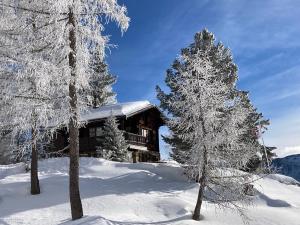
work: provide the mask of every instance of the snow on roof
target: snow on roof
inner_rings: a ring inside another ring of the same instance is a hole
[[[82,115],[81,116],[81,120],[86,121],[100,119],[106,118],[112,115],[113,116],[124,116],[128,117],[137,113],[141,111],[156,107],[153,105],[148,101],[136,101],[134,102],[119,103],[107,105],[97,108],[92,108],[86,112]]]

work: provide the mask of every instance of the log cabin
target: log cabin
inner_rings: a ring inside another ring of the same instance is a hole
[[[137,162],[156,162],[160,160],[159,141],[159,129],[164,123],[163,117],[159,109],[148,101],[139,101],[135,102],[118,103],[90,109],[89,111],[81,115],[81,120],[86,122],[85,126],[79,129],[79,150],[81,156],[98,156],[96,151],[99,144],[100,138],[105,119],[111,115],[116,117],[118,121],[120,130],[124,131],[125,138],[129,145],[129,161],[136,163]],[[53,141],[52,146],[52,150],[64,149],[68,144],[67,140],[68,136],[66,130],[60,130]]]

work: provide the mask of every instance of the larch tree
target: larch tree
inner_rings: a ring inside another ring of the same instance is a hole
[[[90,52],[98,52],[101,59],[105,57],[105,50],[109,40],[108,36],[101,35],[104,29],[103,21],[115,21],[123,32],[128,28],[129,22],[126,7],[118,5],[116,0],[97,0],[93,1],[85,0],[71,0],[61,1],[55,0],[43,1],[35,0],[29,1],[21,0],[17,1],[11,0],[3,0],[1,3],[1,9],[5,14],[1,19],[2,24],[12,27],[4,27],[2,31],[2,40],[1,45],[8,46],[14,46],[5,48],[2,55],[6,57],[5,60],[17,57],[23,49],[29,54],[28,49],[33,46],[31,40],[27,40],[28,32],[22,32],[34,28],[35,31],[29,33],[29,37],[34,36],[36,30],[39,34],[37,41],[43,43],[36,51],[42,56],[34,58],[28,62],[33,64],[28,73],[24,73],[23,61],[19,61],[11,63],[7,62],[6,67],[13,70],[19,69],[26,78],[37,70],[41,71],[45,69],[44,76],[41,72],[40,80],[42,84],[46,80],[54,81],[57,83],[45,87],[48,92],[52,88],[51,93],[57,93],[55,97],[60,99],[54,103],[50,100],[54,107],[65,111],[65,116],[61,116],[60,121],[54,121],[53,124],[62,124],[68,127],[69,135],[69,153],[70,157],[69,182],[69,189],[72,219],[77,219],[83,216],[79,187],[79,128],[81,125],[79,113],[85,111],[90,103],[88,102],[91,98],[85,96],[91,88],[92,70],[90,66]],[[14,31],[18,28],[22,24],[18,37],[14,35]],[[11,43],[20,43],[17,47]]]
[[[237,68],[233,61],[230,51],[220,43],[216,44],[214,35],[206,30],[195,34],[194,41],[189,47],[182,49],[181,54],[174,62],[171,69],[167,70],[166,84],[170,88],[170,92],[166,93],[157,87],[158,95],[162,109],[167,111],[170,115],[167,124],[176,139],[171,142],[180,145],[180,149],[176,152],[181,161],[185,166],[186,173],[190,179],[195,180],[200,184],[197,201],[193,215],[193,220],[201,220],[200,214],[203,198],[222,206],[236,209],[243,215],[243,209],[236,201],[240,200],[246,204],[248,199],[244,191],[244,185],[250,181],[251,175],[240,171],[256,153],[256,149],[245,145],[240,141],[240,137],[246,130],[243,124],[249,113],[242,105],[236,88],[237,74]],[[184,150],[184,143],[188,144]]]
[[[112,116],[112,115],[106,119],[103,127],[103,131],[101,137],[101,146],[100,146],[104,154],[104,158],[120,162],[127,161],[128,159],[128,147],[129,147],[126,141],[124,136],[124,132],[119,129],[116,117]]]
[[[22,1],[12,3],[12,1],[1,1],[1,8],[2,10],[0,18],[1,22],[0,41],[1,48],[0,51],[1,97],[1,127],[9,131],[13,139],[19,139],[20,136],[25,137],[18,145],[18,149],[14,151],[19,159],[30,149],[31,161],[31,194],[40,194],[40,189],[38,175],[38,160],[37,143],[47,133],[41,129],[47,127],[50,120],[54,122],[63,114],[57,104],[59,96],[56,87],[60,85],[60,79],[58,79],[57,67],[51,59],[51,53],[54,47],[44,36],[53,31],[46,31],[40,28],[45,25],[37,13],[33,11],[23,10],[19,10],[19,5]],[[36,4],[34,1],[29,1],[27,7],[34,9]]]

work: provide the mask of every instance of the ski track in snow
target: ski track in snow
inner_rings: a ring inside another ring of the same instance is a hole
[[[212,225],[238,225],[244,223],[237,213],[229,210],[218,210],[212,203],[204,202],[202,213],[205,219],[200,222],[192,221],[191,217],[197,195],[198,188],[197,184],[188,182],[182,175],[182,169],[175,163],[160,164],[140,163],[136,164],[112,162],[101,159],[89,158],[81,158],[80,165],[80,187],[84,213],[84,217],[76,221],[71,221],[68,193],[68,158],[62,158],[44,160],[39,162],[41,194],[32,197],[29,193],[30,182],[29,173],[25,173],[25,168],[24,164],[5,166],[0,166],[0,225],[50,225],[54,224],[69,225],[135,225],[152,224],[157,225],[161,224],[168,225],[172,224],[179,225],[197,224]],[[250,219],[249,224],[254,225],[300,225],[300,187],[296,185],[293,179],[283,176],[272,175],[256,182],[256,188],[259,194],[254,198],[253,206],[248,208],[246,212]]]

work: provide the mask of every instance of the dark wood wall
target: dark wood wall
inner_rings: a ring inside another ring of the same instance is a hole
[[[127,132],[141,135],[142,133],[142,129],[144,129],[149,130],[150,134],[150,139],[147,143],[147,146],[148,150],[153,151],[159,152],[159,127],[164,124],[163,123],[161,118],[160,113],[157,109],[153,108],[146,111],[140,113],[128,118],[128,119],[124,120],[124,126],[123,130]]]
[[[145,145],[150,152],[154,152],[159,155],[159,127],[163,125],[161,114],[158,109],[152,108],[145,111],[138,113],[127,118],[125,117],[117,117],[119,124],[119,129],[123,130],[131,134],[141,135],[146,129],[150,136],[145,144]],[[86,154],[92,156],[96,154],[96,146],[99,146],[100,140],[97,136],[93,137],[90,137],[89,132],[90,128],[103,127],[104,121],[105,120],[98,120],[90,121],[85,127],[81,128],[79,132],[80,142],[80,154]],[[67,140],[68,136],[65,130],[60,130],[56,136],[53,142],[53,146],[52,150],[57,150],[62,149],[68,145]]]

